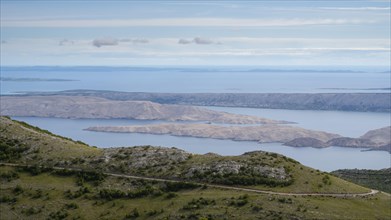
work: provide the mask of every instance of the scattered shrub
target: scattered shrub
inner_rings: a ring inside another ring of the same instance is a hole
[[[126,219],[134,219],[139,217],[140,216],[139,212],[137,208],[134,208],[130,213],[125,216]]]
[[[68,213],[66,210],[62,209],[63,210],[60,210],[56,212],[51,212],[49,215],[50,218],[47,219],[54,220],[61,220],[67,218],[69,214]]]
[[[13,203],[17,202],[17,198],[8,196],[9,195],[3,195],[5,196],[0,196],[0,203]]]
[[[75,203],[68,203],[67,205],[66,203],[64,207],[67,209],[77,209],[80,207]]]
[[[17,194],[16,195],[20,194],[24,192],[24,189],[19,185],[18,185],[13,189],[13,193]]]
[[[178,196],[176,193],[170,192],[165,196],[166,199],[170,199],[174,198]]]
[[[0,178],[9,182],[11,181],[19,178],[19,174],[17,172],[13,171],[6,171],[8,172],[4,172],[0,174]]]
[[[206,206],[210,205],[214,205],[216,204],[215,200],[207,199],[201,197],[198,199],[194,199],[184,206],[183,207],[182,209],[185,210],[192,210],[204,208]]]
[[[162,190],[166,192],[176,192],[182,190],[190,189],[194,189],[200,187],[199,184],[184,182],[166,182],[164,187],[162,187]]]

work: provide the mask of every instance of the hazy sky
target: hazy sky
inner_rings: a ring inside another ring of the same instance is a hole
[[[41,1],[1,0],[1,65],[127,65],[134,66],[157,65],[385,65],[390,66],[390,0],[308,1],[140,1],[94,1],[90,0],[80,1]]]

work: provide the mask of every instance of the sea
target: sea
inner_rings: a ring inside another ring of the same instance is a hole
[[[106,90],[132,92],[198,93],[358,93],[390,93],[390,67],[318,67],[300,67],[296,66],[286,67],[260,67],[256,66],[236,67],[188,67],[171,66],[161,67],[104,67],[94,66],[72,67],[50,66],[18,67],[1,67],[0,95],[21,94],[31,92],[48,92],[85,89],[90,90]],[[332,147],[322,149],[310,148],[297,148],[284,146],[279,143],[266,143],[262,144],[254,142],[219,140],[204,138],[178,137],[167,135],[134,134],[118,133],[105,133],[82,130],[88,127],[100,125],[129,125],[159,123],[170,123],[163,121],[113,119],[71,119],[24,117],[14,117],[14,119],[21,120],[63,136],[82,141],[97,147],[108,147],[148,145],[179,148],[193,153],[202,154],[210,152],[226,155],[239,155],[249,151],[255,151],[259,150],[280,153],[292,158],[305,165],[324,171],[353,168],[366,169],[380,169],[390,167],[391,157],[389,153],[384,151],[369,151],[365,149]],[[205,108],[222,111],[296,122],[295,126],[316,130],[330,132],[350,137],[359,137],[369,130],[390,126],[391,122],[390,113],[325,111],[270,109],[220,107],[206,106]]]

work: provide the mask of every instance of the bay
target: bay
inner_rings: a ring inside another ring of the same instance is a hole
[[[390,126],[391,122],[391,113],[365,112],[332,111],[297,110],[275,109],[244,108],[226,107],[214,107],[208,106],[207,108],[212,110],[221,111],[237,114],[251,115],[261,117],[277,120],[283,120],[298,123],[290,125],[313,130],[325,131],[326,132],[335,133],[343,136],[356,138],[371,130],[380,128]]]
[[[388,67],[309,67],[192,67],[38,67],[1,67],[1,77],[9,79],[1,82],[0,94],[11,94],[22,91],[55,91],[80,89],[126,91],[131,92],[213,93],[301,93],[390,92],[390,73]],[[115,119],[106,120],[102,119],[79,119],[75,120],[67,119],[49,118],[15,117],[15,119],[22,120],[57,134],[100,147],[107,147],[149,145],[180,148],[190,152],[202,154],[212,152],[224,155],[239,155],[245,152],[257,150],[263,150],[280,153],[293,158],[304,164],[321,170],[328,171],[345,168],[354,168],[377,169],[390,167],[390,154],[383,151],[372,151],[364,152],[360,149],[333,147],[323,149],[286,147],[278,143],[261,144],[254,142],[242,142],[161,135],[91,132],[82,129],[92,126],[103,125],[123,125],[160,123],[164,121],[146,121]],[[294,126],[334,133],[350,137],[359,137],[369,130],[391,125],[391,117],[388,113],[316,111],[214,107],[206,107],[210,109],[240,114],[253,115],[279,120],[298,122]],[[25,80],[11,80],[16,79],[25,78]]]

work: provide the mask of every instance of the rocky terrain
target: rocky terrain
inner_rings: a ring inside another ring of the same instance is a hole
[[[287,146],[298,147],[309,147],[322,148],[330,146],[326,143],[322,141],[315,138],[309,137],[299,137],[285,143],[283,144]]]
[[[0,162],[19,162],[25,164],[43,164],[52,166],[92,168],[107,172],[126,173],[154,177],[161,177],[173,179],[195,180],[205,182],[232,184],[240,184],[243,179],[254,178],[249,182],[243,182],[244,186],[265,183],[269,183],[273,185],[288,185],[292,183],[290,170],[284,168],[284,163],[276,163],[275,160],[282,160],[289,164],[299,163],[276,154],[272,157],[267,152],[253,152],[238,156],[225,157],[211,154],[205,155],[195,155],[176,148],[169,148],[146,146],[99,149],[91,147],[86,144],[55,135],[22,122],[14,121],[6,117],[0,117],[0,150]]]
[[[221,156],[214,154],[192,154],[176,148],[168,148],[144,146],[100,149],[56,135],[36,127],[4,117],[0,117],[0,211],[2,219],[153,219],[317,219],[390,219],[389,203],[391,199],[388,195],[356,185],[324,172],[307,167],[292,159],[279,154],[259,151],[246,153],[238,156]]]
[[[32,92],[22,96],[37,95],[51,96],[56,95],[100,97],[115,100],[129,101],[130,100],[137,100],[150,101],[163,104],[177,104],[186,105],[209,106],[244,107],[283,109],[304,110],[328,110],[374,112],[391,112],[391,93],[297,93],[289,93],[285,94],[281,93],[151,93],[129,92],[89,90],[69,90],[71,91],[53,92]]]
[[[380,150],[387,151],[391,153],[391,126],[386,127],[369,131],[365,134],[358,138],[340,137],[334,138],[326,142],[312,137],[310,138],[297,138],[284,144],[288,146],[301,147],[323,147],[336,146],[345,147],[364,148],[368,148],[371,150]]]
[[[268,187],[281,186],[295,192],[311,192],[318,183],[313,181],[323,181],[324,176],[319,172],[304,166],[292,159],[279,154],[260,151],[250,152],[237,156],[222,156],[214,154],[208,154],[202,155],[189,153],[180,149],[148,146],[101,148],[95,148],[78,141],[55,135],[49,132],[22,122],[16,121],[6,117],[0,117],[0,162],[24,164],[29,165],[43,165],[47,167],[60,167],[81,168],[89,170],[94,169],[105,172],[161,178],[179,180],[188,180],[207,183],[214,183],[230,185],[264,185]],[[323,192],[330,190],[341,192],[346,189],[346,183],[338,183],[338,179],[333,179],[334,183],[330,185],[324,179],[325,185],[321,187],[316,187],[316,191]]]
[[[360,148],[368,148],[372,150],[384,150],[390,152],[390,142],[386,143],[389,139],[390,132],[390,127],[383,128],[370,131],[359,138],[342,137],[338,135],[325,132],[309,130],[293,126],[281,125],[242,126],[224,126],[205,124],[155,124],[153,125],[144,125],[140,126],[136,125],[128,126],[98,126],[86,128],[86,130],[92,131],[105,132],[132,133],[163,134],[167,134],[175,136],[185,136],[203,138],[225,139],[239,141],[256,141],[261,143],[276,142],[284,143],[284,145],[296,147],[309,147],[322,148],[332,146]]]
[[[284,121],[279,121],[253,116],[234,114],[210,110],[199,107],[179,105],[171,105],[154,103],[149,101],[119,101],[96,97],[60,96],[30,96],[26,97],[0,96],[1,103],[0,110],[1,115],[14,116],[54,117],[63,118],[98,118],[109,119],[116,118],[127,119],[150,120],[187,121],[205,121],[217,123],[238,124],[267,124],[288,123]]]
[[[384,127],[382,128],[369,131],[360,137],[360,138],[364,139],[368,139],[376,143],[381,144],[389,144],[391,141],[391,126],[387,126],[389,127]]]
[[[227,139],[239,141],[256,141],[264,143],[269,142],[280,142],[284,143],[292,140],[296,138],[309,137],[324,141],[328,141],[334,138],[340,137],[339,135],[327,133],[326,132],[314,131],[292,126],[276,125],[246,126],[222,126],[206,124],[157,124],[153,125],[133,126],[99,126],[87,128],[86,130],[93,131],[111,132],[134,133],[163,134],[168,134],[176,136],[187,136],[204,138]]]

